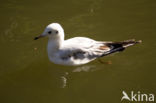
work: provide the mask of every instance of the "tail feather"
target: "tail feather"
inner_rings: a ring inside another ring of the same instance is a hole
[[[126,48],[133,45],[143,42],[141,40],[135,41],[135,39],[131,39],[133,40],[128,40],[121,42],[122,46],[125,48]]]
[[[134,40],[136,39],[130,39],[132,40],[128,40],[119,42],[110,42],[105,44],[109,47],[110,47],[110,51],[107,52],[102,55],[103,56],[105,56],[113,53],[118,52],[125,50],[126,47],[127,49],[127,47],[143,42],[141,40],[137,41]]]

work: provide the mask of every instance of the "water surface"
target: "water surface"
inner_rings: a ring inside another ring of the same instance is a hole
[[[1,16],[0,17],[0,44],[1,48],[0,53],[1,60],[0,61],[0,102],[3,103],[119,103],[121,99],[123,90],[128,92],[132,91],[139,91],[145,93],[154,93],[156,96],[156,82],[155,78],[156,68],[156,55],[155,57],[156,49],[156,12],[156,0],[76,0],[70,0],[66,1],[56,0],[40,0],[36,1],[20,0],[6,0],[1,2],[0,7]],[[115,41],[121,41],[127,39],[132,39],[143,40],[143,43],[129,48],[124,52],[102,58],[103,62],[111,61],[113,64],[102,64],[97,60],[85,65],[74,67],[55,65],[48,60],[46,48],[48,38],[44,38],[37,41],[32,40],[34,37],[42,33],[45,27],[52,22],[58,22],[65,28],[66,38],[77,36],[84,36],[96,39],[96,40]]]

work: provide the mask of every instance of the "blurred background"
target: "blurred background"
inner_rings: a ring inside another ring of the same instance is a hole
[[[156,0],[37,0],[2,0],[0,4],[0,48],[1,46],[0,55],[0,102],[3,103],[120,103],[123,90],[129,93],[132,91],[144,93],[152,93],[156,95],[156,27]],[[113,62],[110,64],[102,64],[97,60],[85,65],[75,67],[58,65],[51,63],[48,59],[46,48],[48,38],[44,38],[36,41],[33,40],[34,37],[42,33],[45,27],[52,22],[57,22],[61,24],[65,30],[66,35],[66,39],[77,36],[85,36],[101,41],[121,41],[129,39],[143,40],[143,43],[129,48],[124,52],[102,58],[101,60],[105,62]],[[127,103],[129,102],[125,100],[121,102]]]

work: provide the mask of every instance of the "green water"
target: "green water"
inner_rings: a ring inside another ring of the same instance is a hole
[[[156,17],[156,0],[67,0],[43,0],[33,1],[25,0],[3,0],[0,4],[0,48],[1,46],[0,55],[0,103],[120,103],[123,90],[129,93],[132,91],[144,93],[152,93],[156,95]],[[53,64],[48,59],[46,48],[48,38],[44,38],[37,41],[32,40],[34,37],[42,33],[45,27],[52,22],[58,22],[64,27],[67,38],[78,36],[86,36],[97,40],[116,41],[120,41],[133,38],[144,41],[143,43],[129,48],[124,52],[102,58],[103,62],[111,61],[113,64],[102,64],[97,60],[85,65],[73,67],[63,66]],[[129,103],[125,99],[122,103]]]

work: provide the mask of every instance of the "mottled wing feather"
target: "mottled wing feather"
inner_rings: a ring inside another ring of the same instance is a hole
[[[60,57],[63,59],[68,59],[72,58],[77,59],[86,59],[86,58],[90,59],[94,59],[98,57],[102,57],[100,56],[102,55],[106,52],[110,50],[110,46],[109,48],[107,45],[106,46],[104,42],[98,42],[88,38],[77,37],[75,38],[74,38],[67,40],[65,44],[64,43],[64,48],[61,49],[63,49],[61,54]],[[69,43],[67,42],[71,42]],[[71,43],[72,42],[72,45]]]
[[[99,49],[102,50],[107,50],[111,48],[105,45],[104,46],[100,46]]]
[[[79,49],[75,49],[71,51],[67,50],[68,51],[64,51],[64,53],[61,53],[60,57],[62,58],[60,59],[64,59],[63,60],[72,58],[77,59],[84,59],[85,58],[85,54],[86,52]]]

